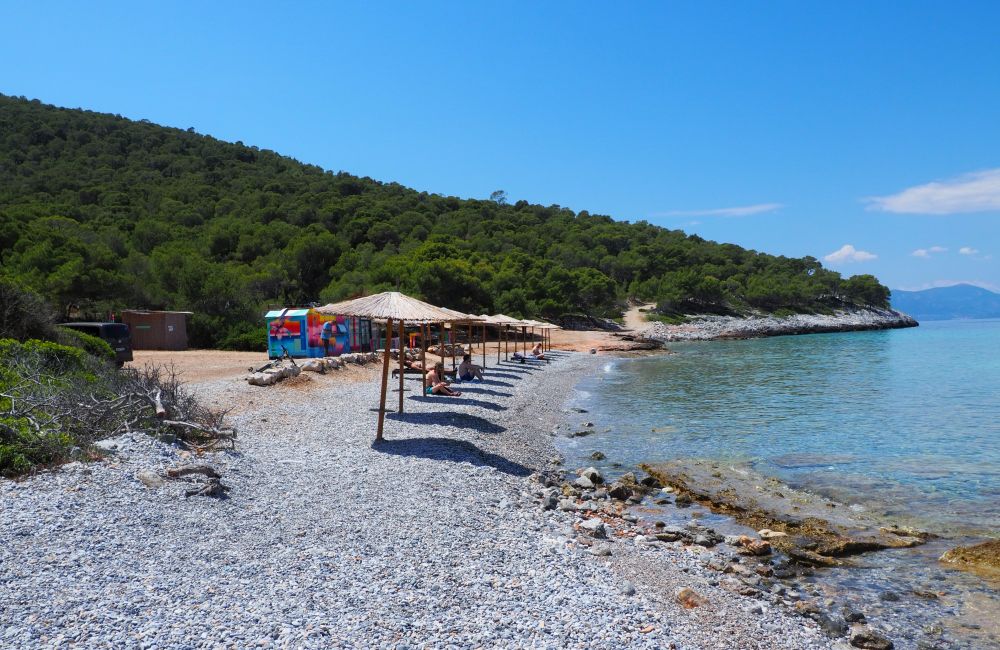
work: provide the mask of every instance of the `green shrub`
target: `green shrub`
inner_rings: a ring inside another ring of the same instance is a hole
[[[244,324],[230,329],[218,345],[219,349],[241,351],[266,352],[268,339],[267,328],[263,325],[257,325]]]
[[[81,349],[96,358],[114,362],[116,356],[114,351],[106,341],[98,337],[64,327],[57,327],[56,341],[61,344]]]
[[[7,338],[20,340],[33,339],[51,339],[54,335],[54,314],[52,308],[41,296],[23,288],[9,279],[0,278],[0,339]]]
[[[652,322],[660,322],[672,325],[683,324],[689,321],[685,315],[679,314],[664,314],[653,312],[647,312],[645,315],[646,320]]]
[[[22,342],[10,339],[0,339],[0,361],[5,364],[12,365],[25,358],[32,358],[38,360],[42,369],[54,372],[75,372],[85,370],[87,366],[87,357],[81,349],[48,341],[36,340],[30,340]]]

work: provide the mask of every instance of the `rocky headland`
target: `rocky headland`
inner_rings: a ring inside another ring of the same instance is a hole
[[[683,324],[650,323],[634,333],[639,338],[660,342],[716,340],[721,339],[742,339],[789,335],[907,328],[919,326],[917,321],[906,314],[888,309],[841,309],[832,314],[796,314],[787,316],[755,315],[744,317],[713,315],[689,315]]]

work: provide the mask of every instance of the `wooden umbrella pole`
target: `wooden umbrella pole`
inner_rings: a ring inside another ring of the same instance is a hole
[[[499,365],[501,361],[501,326],[497,324],[497,364]]]
[[[405,360],[403,343],[405,334],[405,324],[403,320],[400,320],[398,326],[399,344],[398,342],[399,360],[399,403],[398,410],[401,415],[404,411],[404,403],[403,399]],[[387,334],[392,332],[387,330]]]
[[[473,328],[471,320],[467,325],[468,329],[468,344],[470,356],[470,358],[473,351]]]
[[[503,330],[504,346],[505,360],[509,360],[509,328],[507,325],[503,325]]]
[[[388,319],[386,329],[387,336],[382,369],[381,386],[379,409],[379,414],[377,430],[376,441],[381,441],[383,438],[387,385],[389,375],[390,357],[390,336],[392,329],[392,319]]]
[[[456,369],[456,359],[454,341],[454,337],[455,325],[456,324],[452,323],[449,340],[449,344],[451,348],[451,352],[453,371],[457,370]],[[444,323],[440,323],[440,329],[442,344],[443,346],[444,336]]]
[[[521,330],[522,338],[521,336],[522,346],[522,355],[525,355],[527,351],[526,348],[527,326],[522,326]]]
[[[483,341],[482,352],[483,368],[487,367],[486,366],[486,325],[484,322],[483,327]]]
[[[421,395],[426,394],[427,375],[426,360],[426,351],[425,328],[429,328],[429,325],[420,324],[420,331],[421,353],[422,377]]]

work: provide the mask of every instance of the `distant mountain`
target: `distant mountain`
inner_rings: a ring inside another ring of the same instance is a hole
[[[909,291],[893,290],[890,303],[894,309],[905,312],[918,320],[938,320],[1000,318],[1000,294],[970,284],[959,284],[954,286],[935,288],[919,291]]]

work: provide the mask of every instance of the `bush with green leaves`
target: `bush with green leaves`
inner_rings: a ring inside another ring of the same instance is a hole
[[[58,343],[69,346],[78,348],[99,359],[112,362],[115,361],[116,356],[114,351],[106,341],[98,337],[82,332],[63,327],[57,327],[55,338]]]
[[[14,476],[41,467],[52,465],[85,452],[94,441],[130,431],[156,433],[169,431],[194,445],[210,444],[221,439],[233,439],[236,432],[223,425],[224,414],[205,408],[183,388],[172,371],[150,366],[120,370],[107,360],[93,356],[82,349],[45,341],[0,339],[0,476]]]

